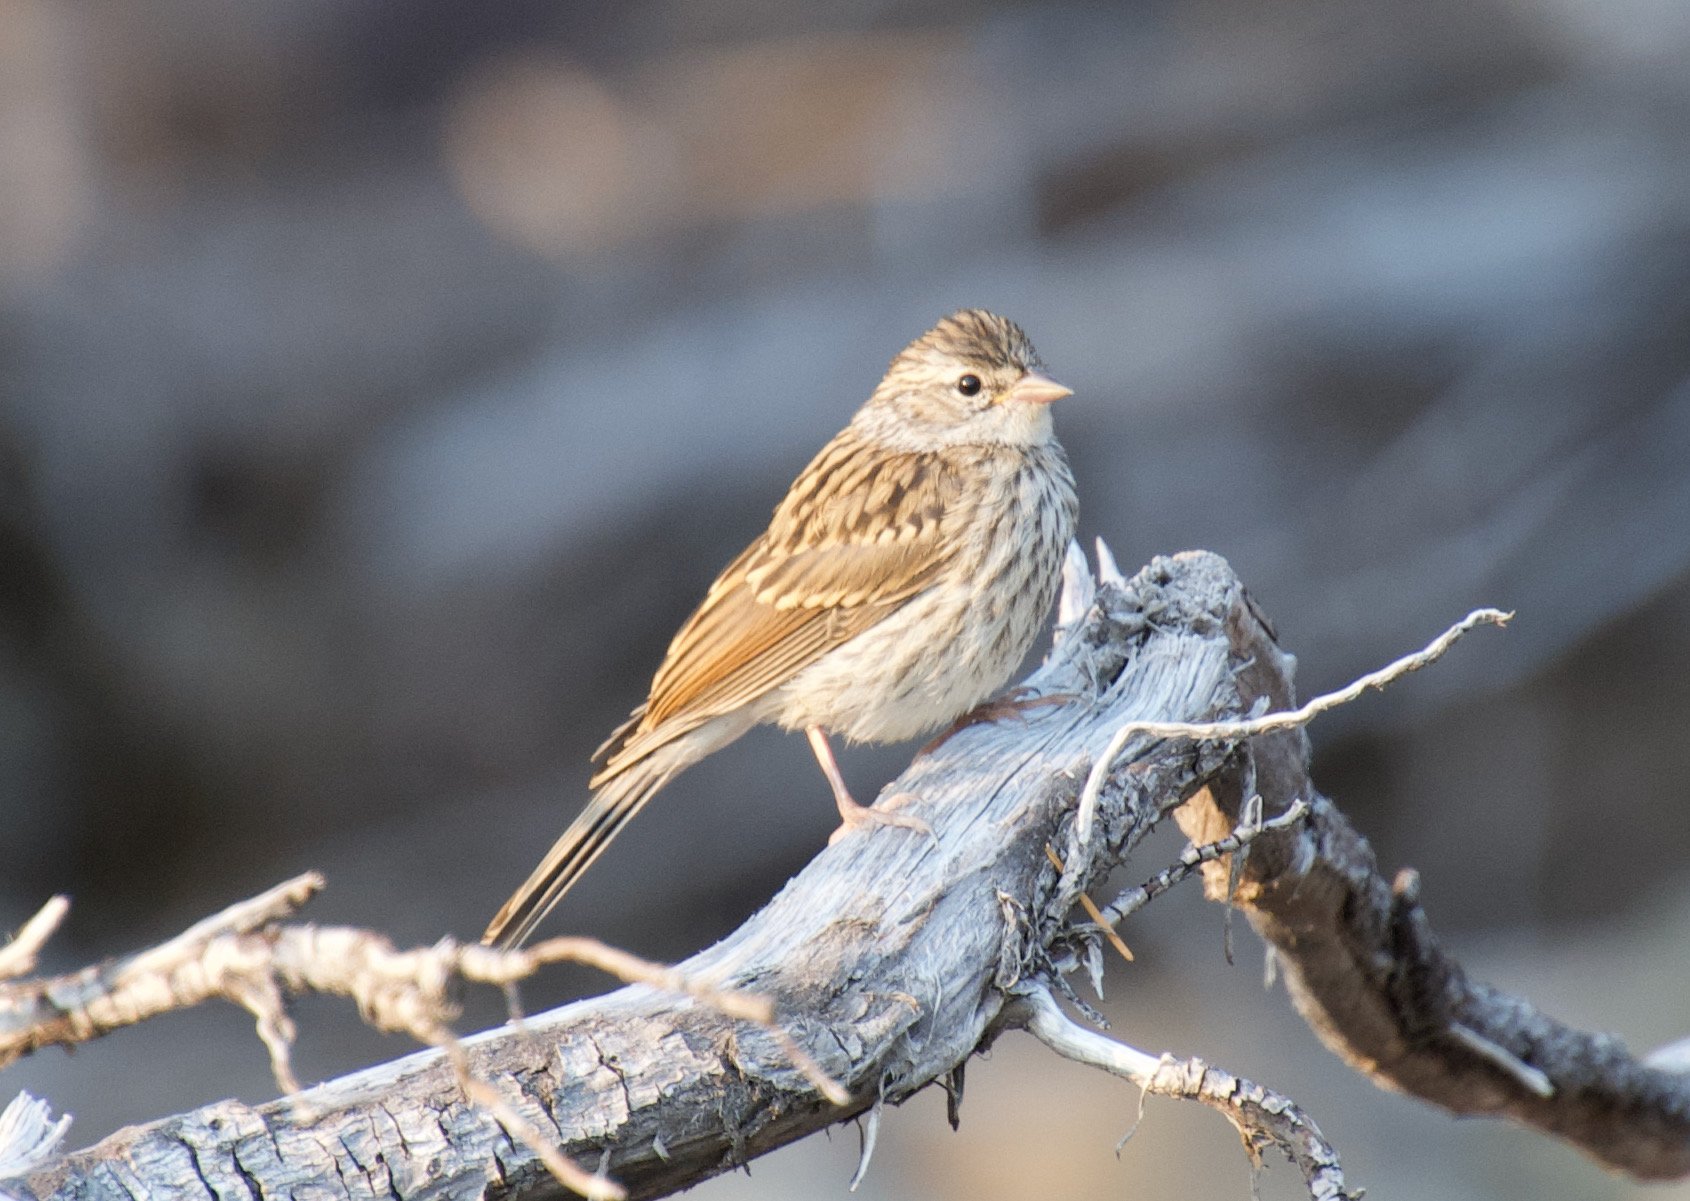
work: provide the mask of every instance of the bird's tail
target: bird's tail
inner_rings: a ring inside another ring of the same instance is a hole
[[[507,949],[519,947],[618,834],[661,787],[698,757],[672,742],[627,765],[595,790],[585,808],[563,833],[523,885],[502,906],[482,935],[482,943]]]

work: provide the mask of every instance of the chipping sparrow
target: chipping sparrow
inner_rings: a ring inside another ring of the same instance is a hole
[[[762,534],[724,570],[670,645],[646,700],[594,755],[601,763],[588,805],[492,921],[482,941],[507,946],[519,945],[641,807],[676,774],[763,722],[806,731],[847,827],[873,822],[927,830],[918,819],[859,805],[849,797],[826,738],[829,730],[854,741],[903,741],[933,730],[971,710],[1004,683],[1031,644],[1053,599],[1078,512],[1073,479],[1051,425],[1048,404],[1071,391],[1044,376],[1031,342],[1015,323],[981,310],[964,310],[946,318],[899,353],[869,400],[798,476]]]

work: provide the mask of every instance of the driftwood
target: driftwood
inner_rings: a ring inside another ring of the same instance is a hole
[[[1690,1174],[1690,1077],[1635,1062],[1615,1040],[1563,1028],[1519,1000],[1470,982],[1433,941],[1410,875],[1384,882],[1365,843],[1309,784],[1301,728],[1225,740],[1143,734],[1129,739],[1088,791],[1095,762],[1125,722],[1238,720],[1293,707],[1292,664],[1222,559],[1193,553],[1155,562],[1128,583],[1104,560],[1097,587],[1072,563],[1056,650],[1028,685],[1066,702],[1030,710],[1025,721],[967,728],[922,757],[888,789],[934,828],[937,842],[890,827],[849,837],[825,850],[766,907],[727,939],[679,966],[690,981],[768,997],[781,1028],[849,1094],[845,1105],[831,1103],[779,1035],[693,998],[639,984],[464,1041],[468,1067],[570,1156],[642,1197],[664,1195],[848,1117],[864,1116],[871,1137],[880,1107],[937,1082],[959,1102],[966,1060],[1006,1030],[1024,1026],[1060,1054],[1116,1072],[1158,1093],[1198,1098],[1224,1111],[1254,1146],[1276,1145],[1298,1164],[1314,1197],[1348,1196],[1335,1158],[1310,1122],[1281,1097],[1198,1062],[1147,1055],[1087,1029],[1058,1006],[1069,970],[1098,962],[1102,931],[1070,911],[1170,811],[1196,843],[1230,840],[1193,859],[1211,894],[1234,903],[1273,947],[1297,1007],[1332,1049],[1379,1082],[1461,1113],[1502,1114],[1556,1135],[1606,1163],[1651,1180]],[[0,1186],[19,1197],[268,1196],[309,1189],[312,1196],[544,1197],[560,1191],[533,1151],[511,1138],[488,1108],[467,1102],[446,1054],[430,1050],[255,1108],[228,1101],[121,1133]],[[1085,838],[1073,818],[1083,791],[1097,803]],[[1259,794],[1268,820],[1239,821]],[[1110,907],[1120,913],[1143,902],[1143,892]]]

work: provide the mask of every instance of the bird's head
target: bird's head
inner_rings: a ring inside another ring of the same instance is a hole
[[[985,310],[965,309],[951,315],[908,345],[893,359],[884,378],[855,422],[897,449],[928,449],[946,445],[1039,446],[1054,437],[1047,405],[1072,392],[1048,377],[1028,337],[1015,323]]]

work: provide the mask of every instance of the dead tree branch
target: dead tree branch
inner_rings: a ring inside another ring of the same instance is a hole
[[[1379,876],[1367,845],[1309,785],[1302,728],[1259,733],[1128,734],[1102,771],[1090,839],[1069,842],[1084,781],[1127,722],[1238,722],[1296,709],[1287,657],[1223,560],[1201,553],[1158,560],[1127,582],[1104,559],[1096,582],[1072,563],[1056,649],[1029,685],[1076,698],[1012,722],[964,729],[888,785],[937,833],[938,843],[887,827],[855,834],[826,849],[738,932],[675,969],[694,986],[767,998],[780,1034],[698,1000],[640,984],[458,1043],[467,1071],[513,1100],[513,1112],[579,1163],[595,1165],[637,1197],[663,1196],[842,1119],[898,1102],[931,1083],[958,1080],[966,1059],[1005,1030],[1027,1025],[1062,1053],[1146,1080],[1155,1090],[1217,1103],[1253,1142],[1277,1144],[1301,1166],[1314,1196],[1344,1195],[1335,1160],[1308,1120],[1262,1089],[1189,1061],[1136,1062],[1130,1048],[1083,1031],[1048,1000],[1068,969],[1096,960],[1100,930],[1069,911],[1171,810],[1195,844],[1237,840],[1195,856],[1211,896],[1230,897],[1280,955],[1296,1005],[1335,1051],[1380,1082],[1460,1112],[1501,1113],[1560,1136],[1607,1163],[1648,1178],[1690,1174],[1690,1079],[1633,1061],[1615,1041],[1564,1028],[1516,999],[1470,982],[1437,947],[1407,877],[1395,891]],[[277,1194],[310,1185],[314,1195],[553,1196],[559,1186],[489,1110],[466,1099],[450,1057],[431,1050],[257,1108],[226,1102],[134,1129],[35,1169],[7,1189],[38,1198]],[[794,1044],[845,1089],[847,1103],[836,1107],[789,1054]],[[1248,796],[1265,798],[1262,827],[1240,821]],[[1046,846],[1072,848],[1060,872],[1047,859]],[[1307,816],[1278,820],[1300,799]]]
[[[623,1189],[563,1158],[493,1084],[475,1077],[451,1026],[460,1013],[456,990],[463,982],[510,988],[546,965],[566,961],[587,964],[630,984],[636,982],[698,999],[728,1017],[760,1024],[780,1040],[794,1063],[828,1099],[843,1104],[846,1094],[772,1023],[772,1008],[763,998],[717,989],[589,938],[553,938],[523,950],[500,950],[446,939],[428,948],[399,952],[385,937],[362,929],[282,923],[324,886],[320,876],[309,872],[203,920],[158,947],[58,977],[0,981],[0,1067],[47,1046],[74,1046],[160,1014],[222,999],[252,1012],[279,1087],[285,1094],[301,1091],[289,1059],[296,1032],[285,999],[312,992],[352,998],[369,1026],[403,1034],[446,1052],[461,1090],[536,1154],[559,1182],[596,1201],[621,1201]],[[54,897],[0,953],[0,971],[12,976],[27,970],[68,909],[63,897]]]
[[[1254,1159],[1270,1146],[1283,1152],[1304,1176],[1312,1201],[1358,1201],[1360,1194],[1346,1191],[1336,1152],[1298,1107],[1281,1095],[1195,1059],[1180,1060],[1168,1055],[1152,1056],[1086,1028],[1064,1015],[1046,987],[1034,984],[1020,996],[1027,1030],[1062,1057],[1101,1069],[1135,1083],[1147,1094],[1198,1101],[1223,1113],[1238,1131]]]
[[[1503,1116],[1562,1139],[1608,1166],[1648,1181],[1690,1176],[1690,1075],[1647,1065],[1611,1035],[1583,1032],[1553,1020],[1523,999],[1471,979],[1439,945],[1420,901],[1418,874],[1405,868],[1387,882],[1368,843],[1308,780],[1308,740],[1300,725],[1248,738],[1239,759],[1174,814],[1186,836],[1201,844],[1228,835],[1237,827],[1247,795],[1260,794],[1270,815],[1300,799],[1310,804],[1310,816],[1290,830],[1256,841],[1242,864],[1225,857],[1203,866],[1206,896],[1235,905],[1272,948],[1296,1008],[1331,1050],[1379,1084],[1463,1115]],[[1266,698],[1268,711],[1294,711],[1293,659],[1279,649],[1265,620],[1248,602],[1230,615],[1226,634],[1238,657],[1240,694]]]

